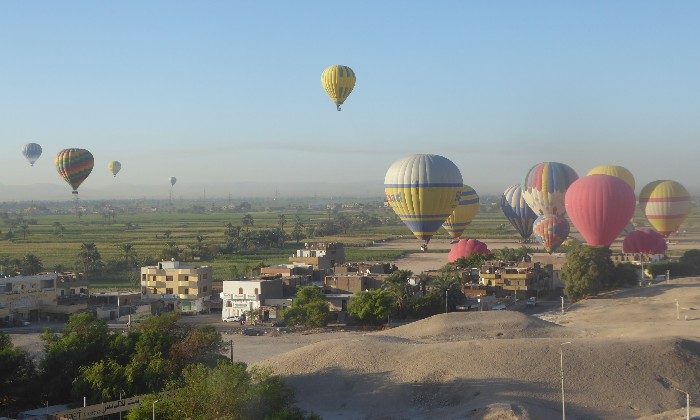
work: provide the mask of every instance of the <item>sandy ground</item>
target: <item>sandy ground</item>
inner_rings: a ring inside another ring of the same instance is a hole
[[[448,419],[561,419],[561,355],[565,380],[566,416],[570,419],[685,419],[685,394],[675,389],[691,392],[692,415],[700,417],[700,278],[685,278],[640,288],[626,289],[574,304],[562,314],[556,302],[540,302],[535,315],[514,311],[477,312],[444,314],[377,332],[328,332],[312,334],[270,334],[258,337],[243,336],[218,322],[225,341],[233,340],[234,358],[252,365],[265,366],[282,375],[295,390],[299,406],[329,419],[425,419],[437,417]],[[444,249],[445,253],[417,253],[395,262],[399,267],[417,272],[441,267],[445,263],[450,241],[431,241],[431,250]],[[14,344],[41,356],[38,334],[11,334]],[[414,246],[416,241],[398,241],[377,245],[383,247]],[[500,242],[505,246],[516,247],[517,243]],[[488,242],[492,250],[499,245]]]

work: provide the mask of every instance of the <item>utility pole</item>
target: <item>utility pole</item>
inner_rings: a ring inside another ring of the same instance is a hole
[[[448,294],[448,289],[446,289],[445,294],[445,313],[449,312],[448,311],[448,300],[447,302]]]
[[[565,297],[561,296],[561,313],[564,314],[564,298]]]
[[[565,414],[565,405],[564,386],[564,382],[563,359],[563,345],[570,344],[572,343],[570,342],[565,342],[560,345],[560,365],[561,381],[561,385],[562,407],[562,419],[564,420],[566,419]]]
[[[230,343],[230,360],[233,365],[234,360],[233,359],[233,341],[231,338]]]

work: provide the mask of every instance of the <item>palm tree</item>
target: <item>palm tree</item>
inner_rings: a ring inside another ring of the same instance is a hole
[[[54,235],[61,237],[62,237],[65,230],[65,228],[63,224],[57,221],[56,221],[52,223],[52,225],[54,228]]]
[[[397,317],[402,319],[406,317],[408,305],[414,294],[413,287],[407,282],[412,275],[411,270],[398,270],[387,277],[382,288],[390,293],[393,298],[396,305],[397,313]]]
[[[21,261],[20,272],[23,275],[32,275],[37,274],[43,271],[43,265],[40,258],[33,254],[26,254]]]
[[[463,302],[465,297],[462,288],[462,282],[457,276],[450,274],[445,274],[445,275],[433,278],[431,282],[432,290],[435,290],[439,292],[441,296],[445,298],[445,306],[454,309],[455,306]]]
[[[19,225],[23,235],[23,239],[26,239],[27,234],[29,230],[29,226],[27,224],[26,224]]]
[[[136,258],[136,254],[134,250],[133,244],[127,243],[117,244],[117,248],[121,251],[122,258],[123,258],[126,265],[129,266],[132,264],[135,264]]]
[[[284,227],[287,221],[286,216],[283,214],[279,214],[278,219],[278,223],[279,229],[283,231],[284,229]]]
[[[245,227],[246,228],[246,232],[248,232],[250,227],[252,227],[254,224],[254,220],[251,214],[249,213],[248,213],[244,215],[242,219],[242,223]]]
[[[101,256],[95,244],[93,243],[83,243],[80,248],[78,254],[78,265],[82,267],[86,276],[90,274],[95,272],[99,272],[102,268],[102,263]]]

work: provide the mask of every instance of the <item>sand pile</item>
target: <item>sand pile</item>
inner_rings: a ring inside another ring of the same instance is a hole
[[[436,417],[452,418],[527,419],[557,418],[561,416],[560,347],[562,342],[573,342],[563,346],[567,414],[568,418],[636,418],[677,409],[685,401],[684,395],[672,389],[700,390],[700,343],[676,337],[630,339],[602,337],[579,337],[579,332],[515,312],[504,311],[477,313],[440,315],[390,330],[348,338],[332,339],[310,345],[270,359],[261,364],[286,377],[289,384],[296,388],[298,404],[327,418],[368,419],[410,419]]]

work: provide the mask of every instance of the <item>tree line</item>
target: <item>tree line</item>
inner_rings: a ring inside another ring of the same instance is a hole
[[[129,412],[127,419],[151,419],[151,403],[158,399],[158,419],[200,418],[261,419],[307,419],[318,418],[312,414],[308,415],[294,406],[294,395],[281,378],[261,369],[249,368],[243,363],[234,363],[221,355],[226,347],[219,333],[211,326],[197,328],[178,323],[178,314],[172,314],[147,318],[140,324],[123,333],[110,331],[106,323],[90,314],[72,315],[60,333],[55,333],[47,329],[41,336],[45,355],[36,363],[26,351],[14,347],[8,335],[0,332],[0,415],[13,417],[21,410],[52,404],[64,404],[85,399],[89,405],[137,395],[147,395],[145,407]],[[173,396],[166,399],[158,396],[165,391],[170,391]]]

